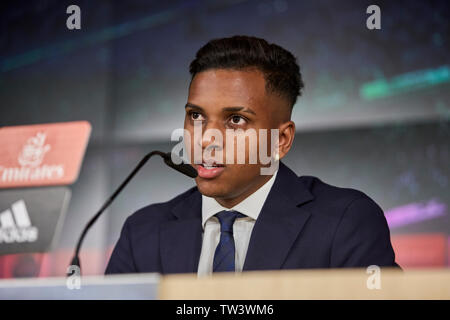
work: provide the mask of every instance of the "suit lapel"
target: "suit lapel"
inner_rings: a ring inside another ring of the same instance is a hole
[[[280,269],[288,255],[291,248],[308,219],[311,213],[300,207],[300,205],[315,198],[298,178],[296,174],[280,162],[280,167],[276,179],[257,220],[253,229],[243,269],[244,271],[255,270]]]
[[[201,215],[201,196],[198,191],[194,191],[186,200],[182,201],[173,208],[172,212],[176,219],[166,222],[162,227],[160,233],[160,246],[162,269],[162,273],[193,273],[197,272],[198,265],[201,249],[202,236]]]

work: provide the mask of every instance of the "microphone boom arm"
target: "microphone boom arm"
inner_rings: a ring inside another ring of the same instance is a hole
[[[166,164],[179,171],[191,177],[195,177],[197,175],[195,169],[189,165],[185,164],[178,165],[173,163],[171,159],[171,154],[158,151],[152,151],[144,156],[142,159],[134,169],[114,192],[98,211],[88,222],[84,228],[79,238],[71,263],[71,265],[77,266],[80,270],[81,275],[81,267],[80,263],[79,254],[84,238],[88,231],[100,216],[109,206],[117,196],[125,187],[129,182],[141,168],[152,156],[157,155],[161,156]]]

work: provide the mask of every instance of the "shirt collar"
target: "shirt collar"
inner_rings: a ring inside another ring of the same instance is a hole
[[[202,225],[204,229],[207,220],[219,212],[225,210],[234,210],[239,212],[255,220],[257,219],[268,195],[274,183],[278,170],[277,170],[269,180],[255,192],[235,206],[229,209],[224,207],[217,202],[214,198],[202,195]]]

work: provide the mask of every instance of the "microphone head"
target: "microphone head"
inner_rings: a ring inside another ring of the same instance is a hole
[[[198,176],[198,172],[197,171],[194,167],[189,164],[183,163],[183,160],[174,154],[173,155],[170,151],[163,156],[163,158],[165,163],[170,167],[192,178],[196,178]],[[171,161],[173,157],[174,161]],[[175,161],[176,163],[173,162]],[[175,164],[178,163],[180,164]]]

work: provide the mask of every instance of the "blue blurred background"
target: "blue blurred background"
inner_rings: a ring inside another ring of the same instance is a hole
[[[87,120],[92,124],[93,131],[78,181],[71,186],[72,197],[58,244],[49,255],[0,256],[0,277],[40,275],[63,275],[78,235],[85,223],[126,176],[145,153],[154,149],[171,150],[170,134],[174,129],[182,127],[189,80],[188,66],[198,49],[211,39],[241,34],[256,36],[278,44],[291,51],[298,59],[305,82],[304,93],[295,106],[293,116],[298,129],[293,149],[284,161],[299,175],[313,175],[330,184],[361,189],[381,205],[390,224],[392,239],[399,263],[404,267],[448,266],[450,221],[449,214],[450,114],[449,1],[315,1],[273,0],[164,1],[132,0],[125,1],[5,0],[0,5],[0,126]],[[192,186],[194,182],[168,169],[159,160],[152,160],[91,230],[84,244],[83,268],[89,274],[101,274],[126,216],[149,203],[165,201]],[[366,7],[376,3],[381,9],[381,30],[366,29]],[[81,9],[81,30],[68,30],[66,7],[76,3]],[[21,263],[33,266],[19,269]]]

